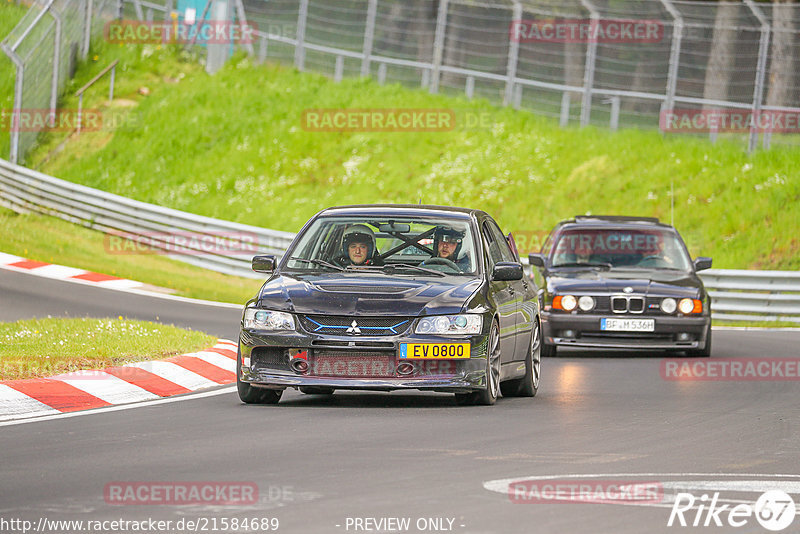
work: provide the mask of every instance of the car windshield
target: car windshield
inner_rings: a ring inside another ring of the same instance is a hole
[[[566,229],[558,235],[551,250],[551,268],[566,267],[595,267],[607,269],[622,268],[673,269],[687,271],[691,269],[691,261],[680,240],[674,232],[657,228],[647,229]]]
[[[299,236],[297,244],[290,252],[285,268],[291,270],[314,271],[330,271],[335,270],[381,272],[404,275],[425,276],[440,276],[444,274],[474,274],[476,270],[476,249],[474,236],[468,221],[440,218],[353,216],[329,216],[319,218]]]

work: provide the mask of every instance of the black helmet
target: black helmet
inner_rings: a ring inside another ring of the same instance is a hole
[[[461,250],[464,233],[453,228],[444,226],[437,226],[434,232],[434,240],[433,245],[435,254],[438,255],[438,246],[441,241],[452,242],[457,244],[452,258],[458,258]]]
[[[376,248],[374,232],[367,226],[363,224],[356,224],[345,229],[342,238],[342,254],[346,259],[348,256],[348,248],[351,243],[363,243],[367,244],[368,249],[366,257],[368,259],[372,258]]]

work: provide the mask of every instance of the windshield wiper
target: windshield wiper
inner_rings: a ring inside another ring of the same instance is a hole
[[[317,259],[308,259],[296,257],[290,257],[289,260],[291,260],[313,264],[330,268],[340,271],[345,271],[345,268],[336,265],[323,260]]]
[[[397,268],[402,268],[424,272],[430,274],[436,275],[442,277],[447,275],[444,272],[431,269],[410,264],[401,263],[399,264],[388,264],[383,266],[383,269],[389,272]]]
[[[590,263],[586,263],[573,262],[569,263],[563,263],[556,265],[552,265],[550,269],[556,269],[564,267],[595,267],[609,269],[613,267],[611,263],[602,262]]]

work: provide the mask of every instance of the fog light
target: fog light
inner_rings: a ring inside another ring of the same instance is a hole
[[[688,333],[682,332],[677,335],[678,342],[679,341],[688,341],[691,339],[691,335]]]
[[[562,332],[562,336],[566,338],[574,338],[575,336],[575,332],[572,330],[565,330]]]
[[[308,370],[309,366],[307,360],[300,358],[295,358],[290,361],[290,367],[297,373],[301,374],[305,374]]]
[[[408,362],[402,362],[397,367],[397,374],[403,376],[411,375],[414,371],[414,365]]]

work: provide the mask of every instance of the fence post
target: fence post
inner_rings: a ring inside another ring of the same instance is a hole
[[[370,57],[372,52],[377,8],[377,0],[369,0],[365,28],[365,32],[363,46],[363,55],[361,69],[361,76],[367,77],[370,72]]]
[[[305,54],[304,45],[309,0],[300,0],[298,19],[296,34],[295,65],[298,70],[302,71],[304,67]]]
[[[439,10],[437,14],[437,20],[435,37],[434,42],[434,51],[430,85],[429,89],[431,93],[437,93],[439,89],[440,77],[440,71],[442,63],[445,40],[446,35],[447,13],[449,6],[449,0],[441,0],[439,6]]]
[[[748,152],[751,153],[756,149],[758,140],[759,126],[761,119],[760,115],[762,106],[767,57],[768,52],[771,29],[769,22],[760,8],[756,6],[753,0],[745,0],[745,3],[750,9],[761,24],[761,30],[759,46],[759,52],[756,71],[751,122],[749,135]]]
[[[673,18],[673,26],[672,39],[668,67],[668,72],[665,99],[662,105],[661,111],[669,110],[673,109],[676,90],[683,31],[683,19],[680,13],[674,6],[671,0],[659,0]]]
[[[509,49],[506,73],[507,79],[504,97],[504,106],[509,104],[514,97],[513,93],[514,89],[518,60],[519,40],[514,33],[515,21],[521,21],[523,11],[522,6],[518,0],[513,0],[512,21],[509,27]]]
[[[559,123],[562,128],[567,126],[569,122],[570,106],[571,100],[569,91],[563,91],[562,96],[560,114],[560,119]]]
[[[597,43],[596,33],[600,18],[600,14],[593,4],[588,0],[581,0],[581,4],[590,12],[591,23],[590,27],[592,32],[588,44],[585,64],[583,96],[582,98],[580,122],[581,126],[587,126],[590,120],[592,96],[596,59]]]
[[[55,118],[58,94],[59,70],[60,70],[62,31],[62,16],[54,9],[50,9],[49,13],[53,18],[55,22],[55,28],[53,58],[53,67],[52,74],[50,98],[49,123],[52,128],[55,124]]]
[[[239,26],[242,35],[248,34],[252,36],[253,32],[249,30],[245,11],[242,0],[236,0],[236,9]],[[252,41],[248,40],[242,43],[249,56],[255,55],[255,53]]]
[[[91,33],[91,29],[93,14],[92,12],[93,8],[93,0],[87,0],[86,9],[86,16],[85,21],[83,41],[81,55],[82,55],[82,59],[86,59],[88,55],[90,44]]]
[[[14,97],[14,102],[10,127],[10,150],[9,159],[12,164],[18,164],[19,148],[19,125],[22,102],[22,94],[24,75],[24,65],[18,55],[4,43],[0,43],[2,49],[16,67],[16,73]]]

